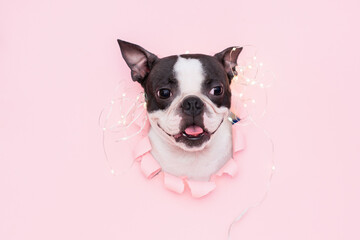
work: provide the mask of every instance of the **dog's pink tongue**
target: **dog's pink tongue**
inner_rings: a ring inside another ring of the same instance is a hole
[[[185,129],[185,133],[192,136],[195,136],[200,134],[203,133],[203,129],[201,127],[197,126],[191,126]]]

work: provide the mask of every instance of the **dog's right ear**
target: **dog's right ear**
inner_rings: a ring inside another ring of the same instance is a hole
[[[237,61],[238,57],[241,52],[243,48],[241,47],[230,47],[223,50],[223,51],[216,54],[213,56],[215,57],[222,63],[230,81],[230,83],[236,73],[235,67],[237,66]]]
[[[118,43],[120,47],[122,55],[125,61],[131,70],[131,76],[133,80],[139,82],[144,87],[145,80],[151,69],[153,65],[158,58],[157,56],[137,45],[124,41],[117,39]]]

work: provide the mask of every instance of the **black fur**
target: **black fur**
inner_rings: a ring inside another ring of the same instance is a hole
[[[153,67],[143,86],[145,92],[147,97],[147,111],[150,112],[155,111],[161,109],[165,109],[171,104],[173,99],[179,94],[178,84],[178,80],[174,76],[173,68],[177,60],[177,56],[170,56],[158,60]],[[167,88],[171,90],[172,94],[170,98],[166,99],[162,99],[157,96],[157,91],[161,88]]]

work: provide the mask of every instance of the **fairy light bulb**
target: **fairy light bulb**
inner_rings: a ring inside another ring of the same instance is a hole
[[[189,54],[190,52],[191,51],[187,50],[186,49],[185,54]]]

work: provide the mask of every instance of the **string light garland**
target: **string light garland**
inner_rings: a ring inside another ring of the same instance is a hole
[[[232,101],[231,116],[227,119],[232,123],[240,124],[244,126],[252,125],[261,132],[263,136],[267,139],[271,147],[270,160],[271,167],[269,175],[267,178],[266,188],[264,192],[256,202],[245,208],[234,218],[228,228],[227,239],[230,240],[232,230],[235,224],[241,221],[250,210],[259,206],[264,202],[269,192],[272,179],[276,169],[275,162],[275,149],[274,142],[269,133],[256,122],[263,118],[267,114],[268,108],[268,90],[272,85],[275,79],[274,74],[269,71],[265,71],[263,62],[259,61],[257,55],[255,46],[250,45],[245,45],[242,50],[252,49],[253,53],[248,57],[240,57],[239,61],[241,61],[234,69],[230,68],[234,77],[231,82]],[[117,143],[124,142],[139,135],[145,128],[148,121],[146,110],[146,103],[144,93],[140,92],[135,96],[128,96],[125,91],[115,98],[110,100],[109,105],[102,110],[99,117],[99,125],[102,129],[102,142],[106,163],[112,175],[120,176],[126,173],[133,165],[134,160],[129,167],[120,171],[115,170],[109,159],[105,138],[105,133],[115,133],[121,136],[114,141]],[[253,91],[262,91],[264,105],[257,114],[255,108],[261,100],[258,96],[251,95]],[[230,53],[230,60],[232,53],[239,47],[234,47]],[[115,116],[114,111],[120,113]],[[116,91],[121,87],[118,84]],[[187,50],[185,54],[190,53]]]
[[[144,129],[147,123],[146,104],[144,97],[144,93],[140,92],[135,98],[124,93],[119,96],[115,98],[110,100],[109,106],[104,108],[101,112],[99,118],[99,124],[101,127],[103,132],[102,135],[102,142],[106,163],[112,175],[120,176],[127,172],[132,166],[134,162],[132,162],[129,168],[121,171],[116,171],[110,162],[105,141],[105,134],[110,133],[120,135],[114,142],[123,142],[135,137],[141,133]],[[109,121],[116,110],[118,113],[116,119],[111,122]],[[121,85],[119,84],[116,89],[116,93],[118,91]],[[102,123],[102,118],[105,114],[105,116]]]
[[[262,89],[265,97],[265,106],[259,117],[259,119],[263,118],[266,115],[268,106],[268,93],[267,88],[271,87],[272,82],[264,82],[265,76],[263,72],[263,68],[264,64],[257,61],[256,50],[254,56],[246,61],[245,65],[238,65],[235,69],[235,71],[231,68],[232,73],[234,77],[232,80],[234,82],[231,86],[241,86],[239,92],[239,88],[232,89],[233,94],[235,94],[235,98],[241,103],[244,108],[247,108],[250,101],[254,105],[257,101],[253,98],[244,98],[247,88],[252,87],[250,88],[258,87]],[[245,126],[246,125],[251,124],[261,131],[263,135],[267,138],[271,147],[271,151],[270,158],[271,168],[270,173],[267,179],[266,188],[259,200],[249,206],[245,208],[236,216],[228,227],[227,238],[229,240],[231,239],[231,233],[234,225],[242,220],[243,218],[250,210],[259,206],[264,202],[269,192],[272,179],[276,169],[275,162],[275,147],[274,142],[269,133],[263,128],[259,125],[250,113],[243,119],[239,123]],[[255,71],[252,78],[247,74],[249,70]],[[236,50],[235,46],[230,53],[230,60],[232,52]],[[272,79],[274,80],[274,76],[275,75],[271,74]],[[259,74],[264,78],[259,79]],[[236,115],[236,109],[235,112]]]

